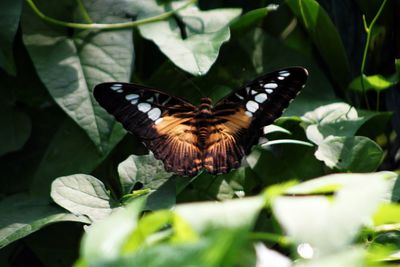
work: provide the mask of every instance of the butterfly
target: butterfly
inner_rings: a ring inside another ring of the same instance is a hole
[[[115,117],[117,121],[121,122],[126,130],[138,137],[153,154],[158,159],[163,161],[166,170],[182,176],[195,176],[203,169],[212,174],[223,174],[240,167],[242,158],[249,153],[251,148],[263,134],[263,127],[274,122],[305,85],[308,75],[307,69],[300,67],[290,67],[261,76],[241,87],[213,105],[211,99],[202,97],[200,104],[196,106],[181,98],[142,85],[118,82],[101,83],[95,86],[93,93],[95,98],[102,107]]]

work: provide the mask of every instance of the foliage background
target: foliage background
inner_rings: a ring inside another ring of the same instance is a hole
[[[0,184],[1,192],[0,213],[0,262],[2,266],[69,266],[79,258],[77,267],[111,262],[116,266],[124,266],[135,260],[139,266],[159,253],[167,266],[184,266],[190,261],[202,266],[262,266],[262,257],[266,255],[258,240],[294,260],[302,257],[297,244],[312,244],[315,251],[324,251],[319,243],[298,237],[286,222],[299,220],[298,230],[332,245],[324,255],[306,264],[319,266],[324,259],[338,266],[356,266],[366,260],[365,251],[379,259],[366,262],[375,266],[399,259],[394,256],[399,244],[397,228],[399,221],[397,183],[388,191],[387,184],[376,181],[392,179],[397,175],[378,172],[383,170],[398,171],[400,164],[400,109],[398,37],[395,33],[397,3],[393,1],[345,1],[313,0],[293,1],[198,1],[199,11],[185,1],[88,0],[84,1],[4,0],[0,3],[0,124]],[[203,173],[193,180],[164,173],[161,165],[149,155],[139,140],[125,132],[93,99],[91,92],[96,83],[108,81],[133,81],[152,86],[196,103],[204,94],[216,101],[245,82],[271,70],[299,64],[309,70],[310,76],[305,89],[275,124],[289,131],[269,129],[268,140],[290,139],[311,143],[311,147],[290,142],[256,146],[243,167],[226,175],[214,177]],[[325,206],[309,217],[310,206],[290,206],[288,210],[299,209],[298,217],[290,218],[281,201],[271,199],[281,194],[301,195],[295,205],[301,205],[301,199],[318,195],[318,206],[327,198],[341,196],[343,187],[351,191],[343,201],[354,211],[369,207],[352,222],[346,212],[336,214]],[[142,210],[161,211],[148,219],[147,225],[157,225],[152,229],[141,229],[150,237],[167,223],[175,234],[143,249],[145,241],[135,236],[136,225],[128,224],[136,216],[140,226],[139,214]],[[330,173],[375,172],[369,176],[336,176],[301,190],[286,185],[278,188],[268,186],[295,180],[304,182]],[[339,246],[317,231],[307,230],[298,218],[324,218],[321,227],[344,235]],[[92,240],[90,234],[82,242],[83,224],[105,220],[97,231],[114,233],[114,229],[127,229],[120,237],[98,234],[98,239]],[[176,214],[164,211],[176,204],[241,199],[220,209],[207,202],[206,207],[178,205]],[[112,244],[118,249],[109,255],[98,248],[98,244]],[[336,256],[348,249],[357,250],[364,245],[357,257]],[[394,203],[382,207],[382,197],[387,193]],[[115,212],[127,203],[133,203],[125,214]],[[157,21],[135,25],[138,21],[155,16]],[[373,226],[363,224],[366,218],[375,218]],[[92,22],[110,25],[106,31]],[[378,227],[389,223],[392,228],[383,231]],[[348,229],[340,226],[353,224],[358,227]],[[138,249],[142,249],[143,259],[137,256]],[[146,203],[141,202],[144,195],[149,196]],[[242,251],[243,257],[237,258],[237,251]],[[242,216],[240,207],[249,212]],[[174,262],[179,254],[182,262]],[[178,9],[187,3],[190,8]],[[383,244],[379,251],[374,244]]]

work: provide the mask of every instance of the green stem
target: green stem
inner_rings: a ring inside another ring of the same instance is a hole
[[[367,97],[365,93],[365,86],[364,81],[365,73],[364,75],[366,61],[368,49],[369,47],[371,36],[371,31],[374,26],[384,7],[387,1],[388,0],[383,0],[383,1],[378,11],[371,22],[370,25],[367,25],[366,19],[364,15],[363,16],[363,22],[365,30],[367,34],[366,44],[365,44],[361,66],[360,72],[361,74],[361,81],[362,93],[364,96],[366,104],[368,110],[370,109]],[[379,104],[376,105],[379,106]]]
[[[166,19],[172,16],[181,10],[197,2],[197,0],[192,0],[178,8],[174,10],[169,11],[156,16],[151,17],[140,20],[119,23],[107,24],[103,24],[95,23],[89,24],[81,23],[67,22],[59,20],[49,17],[42,13],[34,3],[33,0],[25,0],[28,4],[36,14],[38,16],[45,21],[55,25],[72,28],[85,30],[90,29],[98,29],[102,30],[121,29],[136,27],[140,25],[161,21]]]
[[[82,15],[84,20],[87,22],[85,23],[92,24],[93,22],[84,5],[82,1],[83,0],[76,0],[80,11]]]
[[[279,244],[279,245],[283,247],[287,247],[291,245],[292,243],[289,239],[283,236],[275,234],[264,232],[254,232],[249,234],[250,239],[262,240],[267,241],[275,242]]]

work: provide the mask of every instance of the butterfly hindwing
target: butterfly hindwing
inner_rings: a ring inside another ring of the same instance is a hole
[[[189,103],[183,100],[150,88],[139,85],[127,83],[103,83],[98,85],[94,89],[94,96],[101,106],[116,118],[129,131],[141,139],[145,144],[154,154],[156,158],[162,160],[167,170],[182,175],[192,175],[200,170],[202,166],[201,161],[201,152],[198,146],[197,136],[193,127],[189,122],[193,119],[195,107]]]
[[[275,119],[279,117],[304,86],[308,75],[307,70],[301,67],[294,67],[280,70],[267,74],[256,79],[235,91],[217,103],[213,110],[214,118],[218,123],[214,126],[219,130],[214,133],[214,138],[211,134],[209,140],[210,144],[204,153],[204,166],[210,173],[224,173],[232,165],[239,165],[242,158],[258,140],[263,133],[263,127],[272,123]]]

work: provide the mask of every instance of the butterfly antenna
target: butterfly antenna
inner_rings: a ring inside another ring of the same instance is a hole
[[[182,77],[191,84],[202,97],[206,97],[206,96],[198,86],[193,82],[191,78],[190,78],[183,72],[179,70],[177,69],[179,68],[174,68],[174,69],[179,75],[184,76]]]

